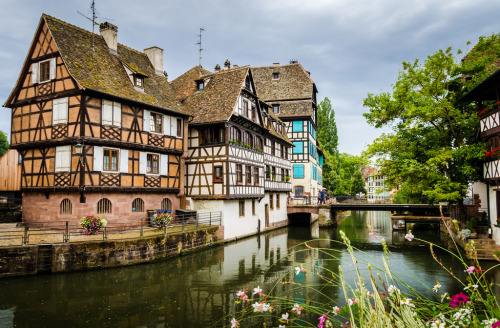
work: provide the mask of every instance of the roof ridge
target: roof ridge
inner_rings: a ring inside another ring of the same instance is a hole
[[[299,64],[300,66],[300,63],[298,62],[296,63],[275,65],[274,64],[272,65],[253,66],[252,68],[262,68],[279,67],[290,66]]]

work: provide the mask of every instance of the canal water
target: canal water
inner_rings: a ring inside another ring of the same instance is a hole
[[[309,289],[300,288],[305,285],[317,286],[322,283],[320,276],[331,277],[331,273],[338,273],[340,265],[347,281],[353,283],[355,272],[351,259],[339,242],[339,229],[344,231],[358,250],[356,254],[361,273],[368,277],[367,263],[378,266],[384,253],[381,246],[382,238],[386,240],[390,248],[389,260],[393,272],[418,292],[427,295],[432,295],[431,291],[422,284],[432,287],[436,280],[450,293],[455,293],[463,288],[431,256],[427,245],[415,241],[409,242],[404,239],[404,232],[391,232],[389,212],[354,212],[343,219],[337,229],[319,229],[317,224],[311,227],[288,227],[219,247],[160,262],[121,268],[93,271],[23,277],[0,280],[0,328],[9,327],[135,327],[139,328],[194,327],[228,327],[230,319],[239,306],[235,304],[237,291],[260,286],[265,294],[273,288],[277,294],[289,296],[292,302],[302,303],[319,293]],[[337,285],[322,289],[321,295],[313,299],[329,305],[344,305],[342,290]],[[464,266],[447,253],[436,250],[436,256],[445,268],[451,268],[457,276],[464,277]],[[426,226],[420,229],[417,225],[412,232],[416,237],[440,243],[439,230]],[[309,272],[296,275],[293,271],[296,266],[304,267]],[[310,322],[315,326],[317,322],[316,315]]]

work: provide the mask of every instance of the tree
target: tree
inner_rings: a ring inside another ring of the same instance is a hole
[[[317,134],[318,142],[324,154],[323,173],[323,185],[328,189],[333,191],[337,189],[339,184],[339,172],[338,149],[338,140],[337,129],[335,119],[335,112],[329,99],[326,98],[318,104],[318,130]]]
[[[0,131],[0,157],[1,157],[6,153],[9,148],[9,143],[6,134],[2,131]]]
[[[362,157],[349,154],[345,153],[339,153],[339,165],[338,186],[334,191],[335,195],[355,195],[359,193],[366,193],[365,185],[362,173],[361,173],[360,169],[367,164],[366,160]]]
[[[484,156],[485,146],[477,139],[479,120],[475,110],[459,102],[460,97],[487,75],[487,71],[492,69],[490,64],[495,57],[490,52],[498,54],[500,50],[497,45],[499,38],[497,34],[489,38],[480,39],[476,50],[471,51],[463,62],[456,62],[451,49],[441,50],[427,57],[422,65],[417,59],[412,63],[404,62],[396,82],[393,86],[392,93],[369,94],[363,103],[370,111],[364,114],[369,124],[375,127],[392,126],[393,132],[377,138],[368,148],[365,155],[377,157],[388,185],[395,187],[402,187],[400,193],[414,197],[427,196],[430,201],[461,201],[465,195],[468,185],[479,178],[481,160]],[[491,47],[488,56],[481,56],[480,52]]]

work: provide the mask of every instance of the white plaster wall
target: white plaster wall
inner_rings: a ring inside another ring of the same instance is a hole
[[[496,227],[496,224],[498,216],[498,210],[496,207],[496,192],[492,186],[489,186],[489,196],[490,200],[489,213],[492,226],[492,237],[495,241],[497,245],[500,245],[500,228]]]
[[[481,201],[481,203],[480,212],[485,211],[487,211],[487,186],[485,183],[479,182],[474,182],[472,185],[472,195],[477,194],[478,194]]]

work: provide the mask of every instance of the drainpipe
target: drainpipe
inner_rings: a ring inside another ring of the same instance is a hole
[[[487,212],[488,218],[488,238],[492,238],[491,217],[490,219],[490,199],[489,184],[487,184],[487,204],[488,214]]]

